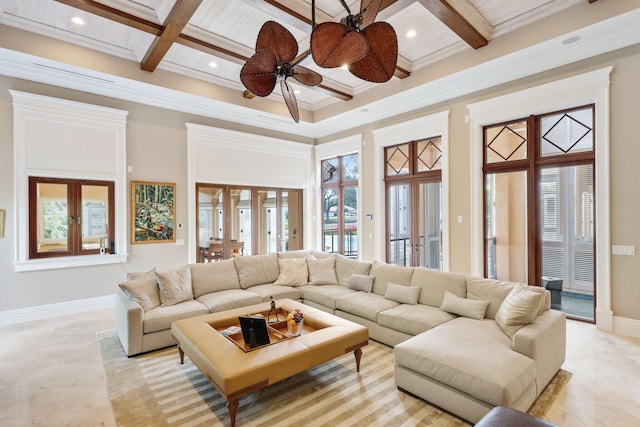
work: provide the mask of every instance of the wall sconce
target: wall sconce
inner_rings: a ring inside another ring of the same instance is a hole
[[[0,210],[0,238],[4,238],[5,222],[5,210]]]

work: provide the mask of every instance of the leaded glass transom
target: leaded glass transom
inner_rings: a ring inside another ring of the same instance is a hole
[[[540,123],[541,129],[541,136],[540,147],[542,156],[548,156],[584,152],[588,152],[593,150],[593,109],[591,107],[583,109],[561,113],[548,116],[542,118]]]
[[[338,181],[337,166],[338,158],[331,158],[333,159],[323,160],[321,164],[322,172],[322,184],[330,183],[334,183]]]
[[[352,155],[347,155],[342,158],[343,166],[343,181],[357,181],[359,177],[358,162],[358,157],[357,153]]]
[[[486,163],[496,163],[509,161],[527,159],[527,131],[526,120],[513,123],[486,128]]]
[[[386,176],[404,175],[409,174],[409,144],[403,144],[397,146],[388,148],[386,154]]]
[[[422,172],[442,169],[442,161],[441,138],[437,137],[419,141],[416,142],[417,149],[416,168],[417,172]]]

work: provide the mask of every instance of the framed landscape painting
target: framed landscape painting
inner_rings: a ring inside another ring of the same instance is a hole
[[[165,183],[139,182],[131,181],[131,223],[132,231],[131,240],[132,244],[175,242],[175,184]]]

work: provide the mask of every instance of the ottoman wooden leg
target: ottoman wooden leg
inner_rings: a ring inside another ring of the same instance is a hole
[[[235,427],[235,424],[238,406],[239,406],[239,402],[237,398],[234,398],[229,400],[227,405],[231,423],[231,427]]]

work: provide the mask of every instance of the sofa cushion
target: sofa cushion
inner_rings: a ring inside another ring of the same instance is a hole
[[[155,268],[125,282],[120,283],[119,286],[124,292],[128,296],[139,304],[145,312],[153,308],[161,305],[158,283],[154,272]]]
[[[419,286],[422,288],[419,299],[419,303],[438,308],[442,304],[444,292],[447,291],[456,296],[464,298],[467,292],[466,274],[459,273],[445,272],[424,267],[416,267],[412,273],[410,286]]]
[[[196,298],[209,293],[232,289],[240,289],[240,285],[236,269],[235,263],[233,259],[229,259],[216,262],[190,264],[191,280],[194,298]]]
[[[259,295],[260,295],[262,302],[270,301],[270,298],[278,299],[289,298],[295,300],[300,300],[302,295],[299,287],[285,286],[281,285],[267,284],[262,285],[257,285],[250,288],[250,291]]]
[[[517,284],[511,291],[499,307],[495,317],[496,322],[504,332],[511,338],[519,329],[533,321],[538,314],[544,302],[544,294],[531,290],[530,291],[528,286],[521,284]]]
[[[390,309],[399,305],[397,302],[387,299],[380,295],[372,293],[354,292],[341,296],[336,302],[336,309],[345,312],[376,322],[378,318],[378,314],[383,311]]]
[[[336,260],[335,256],[330,258],[322,259],[308,259],[307,262],[309,273],[309,285],[337,285],[338,283],[335,267]]]
[[[277,280],[279,273],[278,257],[276,253],[270,253],[272,254],[245,256],[239,256],[234,258],[238,275],[240,286],[244,289],[257,285],[272,283]]]
[[[374,261],[369,274],[370,275],[375,277],[372,292],[382,296],[385,295],[388,282],[404,285],[409,285],[411,281],[411,277],[414,269],[413,267],[402,267],[378,261]]]
[[[162,306],[169,306],[193,299],[190,270],[189,265],[184,266],[154,271],[159,287],[159,293]]]
[[[410,304],[401,304],[399,306],[380,312],[378,316],[378,324],[410,335],[417,335],[454,318],[456,316],[430,306],[419,304],[412,305]]]
[[[439,309],[446,312],[478,320],[482,320],[484,316],[489,303],[488,301],[476,300],[461,298],[445,290],[443,302]]]
[[[278,252],[277,257],[278,255],[278,259],[295,258],[306,258],[311,254],[311,250],[310,249],[307,249],[303,250],[296,250],[292,251]]]
[[[287,286],[299,286],[306,285],[308,281],[308,271],[306,258],[278,258],[279,274],[276,280],[273,284]]]
[[[171,328],[171,323],[174,321],[210,313],[206,306],[195,300],[189,300],[170,306],[159,306],[145,313],[143,323],[143,333],[148,333],[166,330]]]
[[[348,288],[353,290],[362,291],[368,293],[370,293],[372,290],[375,277],[371,276],[356,274],[352,274],[348,284]]]
[[[262,297],[255,293],[247,290],[237,289],[231,289],[227,290],[223,290],[200,296],[197,300],[208,308],[209,312],[218,312],[240,307],[261,303],[262,301]]]
[[[466,278],[467,284],[467,298],[470,299],[490,301],[485,314],[485,318],[490,319],[495,319],[495,315],[502,302],[511,291],[515,285],[515,283],[470,276]]]
[[[463,317],[458,317],[394,346],[395,363],[495,406],[509,406],[536,380],[536,365],[533,360],[511,349],[511,340],[507,337],[493,320],[486,319],[479,321]]]
[[[389,282],[384,296],[386,298],[398,302],[402,304],[416,304],[421,290],[421,288],[417,286],[408,286],[400,285],[390,282]]]
[[[352,274],[368,275],[372,266],[371,262],[362,261],[350,258],[340,254],[336,254],[336,273],[338,281],[341,285],[348,286]]]
[[[331,309],[335,311],[337,299],[347,294],[356,292],[355,291],[341,285],[335,285],[315,286],[311,285],[301,288],[301,289],[304,302],[310,301]]]

